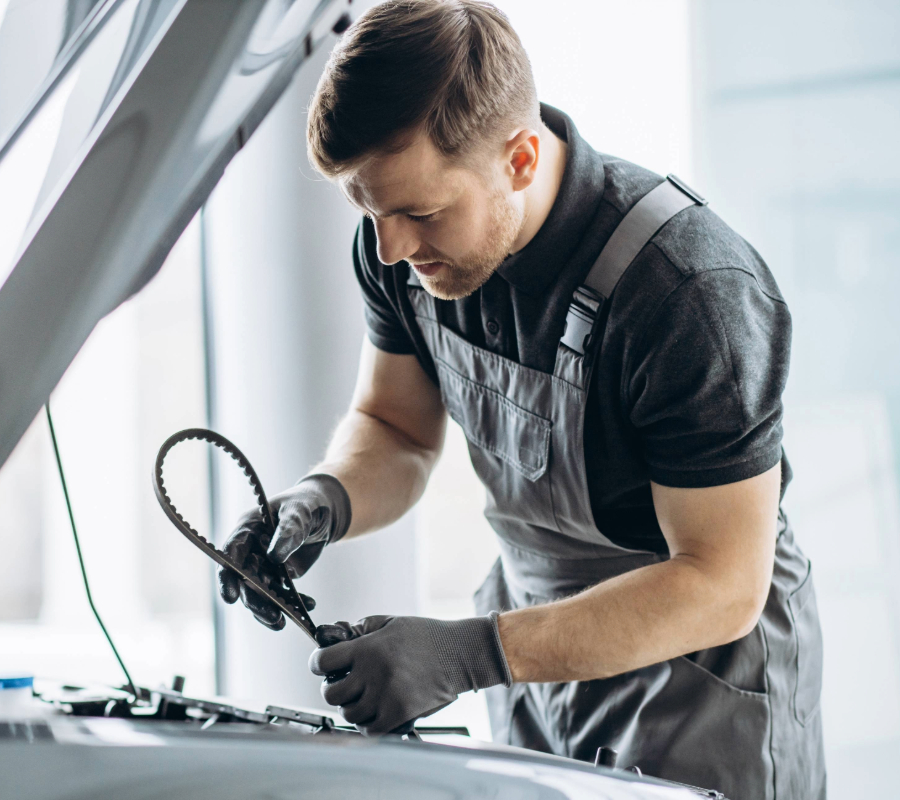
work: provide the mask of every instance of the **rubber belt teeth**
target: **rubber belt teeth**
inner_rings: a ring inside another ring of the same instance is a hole
[[[278,606],[315,641],[315,626],[294,587],[286,568],[282,566],[283,575],[276,577],[269,572],[264,576],[254,576],[247,573],[188,524],[173,504],[163,482],[163,461],[175,445],[186,440],[197,440],[204,441],[228,453],[239,465],[248,479],[257,498],[261,515],[274,534],[275,524],[266,496],[258,477],[246,456],[232,443],[219,434],[206,429],[188,429],[170,436],[159,450],[153,472],[155,493],[165,513],[185,536],[221,565],[235,571],[253,588]]]

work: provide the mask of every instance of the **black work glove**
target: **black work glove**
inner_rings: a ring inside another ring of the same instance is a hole
[[[332,683],[323,681],[322,695],[330,705],[340,706],[342,716],[366,734],[389,733],[409,721],[432,714],[457,699],[459,694],[500,684],[511,686],[512,679],[499,636],[496,611],[487,616],[451,621],[414,617],[372,616],[352,625],[342,622],[319,629],[340,628],[353,638],[313,651],[309,663],[312,672],[321,676],[350,671],[345,677]]]
[[[318,558],[326,544],[340,539],[350,526],[351,512],[349,496],[337,478],[326,474],[316,474],[304,478],[290,489],[269,499],[269,504],[276,527],[275,535],[270,537],[259,509],[255,509],[244,516],[223,547],[224,553],[237,564],[251,571],[265,583],[268,563],[284,564],[292,580],[301,577]],[[236,572],[220,566],[218,570],[219,590],[224,602],[231,604],[239,598],[261,623],[274,630],[281,630],[286,624],[281,610],[249,587]],[[304,602],[310,611],[309,598],[303,595]]]

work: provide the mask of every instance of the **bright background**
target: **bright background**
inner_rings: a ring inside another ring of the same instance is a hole
[[[900,514],[897,473],[900,433],[900,328],[897,312],[900,239],[900,6],[894,0],[716,2],[712,0],[558,0],[501,0],[531,55],[542,99],[567,111],[593,146],[659,171],[677,173],[709,198],[714,209],[761,252],[778,280],[795,318],[792,372],[786,399],[786,447],[796,475],[785,502],[801,544],[814,561],[826,650],[823,708],[832,798],[853,798],[890,792],[900,748]],[[306,163],[303,139],[305,108],[325,56],[322,52],[302,74],[227,171],[203,215],[191,224],[152,285],[100,324],[52,396],[57,428],[96,600],[136,680],[150,686],[186,674],[189,690],[311,705],[322,704],[304,664],[311,646],[294,632],[277,635],[259,627],[243,611],[212,603],[211,567],[168,524],[153,499],[149,477],[156,448],[170,432],[208,420],[244,448],[272,493],[292,482],[317,459],[349,398],[364,327],[348,254],[356,217]],[[0,474],[0,671],[25,670],[75,681],[117,682],[121,679],[84,599],[43,415],[38,418]],[[302,585],[321,602],[315,619],[356,618],[371,613],[416,613],[450,617],[472,614],[471,597],[497,552],[480,512],[484,493],[470,469],[461,432],[452,425],[444,456],[418,509],[380,536],[334,548]],[[53,59],[72,18],[34,14],[36,8],[72,11],[70,5],[0,0],[0,139]],[[209,473],[202,448],[181,452],[170,479],[189,518],[208,528],[212,507],[220,538],[248,503],[247,490],[223,462],[215,472],[219,490],[209,505]],[[481,696],[471,695],[440,713],[445,722],[465,721],[477,735],[488,736]],[[204,300],[213,350],[204,345]]]

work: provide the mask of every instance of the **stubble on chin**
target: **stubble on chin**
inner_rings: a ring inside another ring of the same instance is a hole
[[[482,287],[506,258],[522,227],[524,217],[499,193],[494,199],[486,241],[479,253],[456,263],[445,263],[444,267],[434,276],[420,276],[420,280],[424,288],[439,300],[458,300],[469,296]]]
[[[437,299],[444,300],[458,300],[469,296],[479,289],[490,277],[499,265],[500,261],[492,267],[484,266],[478,269],[465,268],[455,264],[446,264],[438,275],[429,277],[420,276],[420,280],[424,288]]]

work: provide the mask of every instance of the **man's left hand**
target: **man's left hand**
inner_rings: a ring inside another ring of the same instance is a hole
[[[496,612],[484,617],[450,621],[413,617],[372,616],[353,624],[341,622],[334,626],[349,634],[348,640],[314,651],[308,663],[312,672],[321,676],[347,672],[347,676],[332,683],[323,682],[322,696],[331,705],[339,706],[343,717],[367,734],[389,733],[408,722],[431,714],[452,702],[463,692],[500,684],[511,685],[511,677],[499,637]]]

